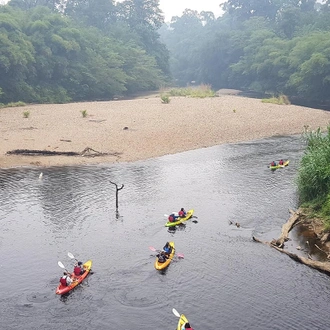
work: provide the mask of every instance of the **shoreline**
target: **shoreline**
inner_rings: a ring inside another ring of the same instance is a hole
[[[182,97],[172,97],[169,104],[163,104],[158,95],[128,100],[58,104],[29,105],[22,107],[0,109],[0,130],[1,134],[0,155],[0,168],[6,168],[26,166],[38,166],[43,167],[96,164],[120,162],[132,162],[228,143],[235,143],[256,140],[273,136],[301,134],[306,126],[312,131],[319,127],[324,131],[330,123],[330,112],[322,110],[292,105],[280,105],[263,103],[258,99],[234,95],[228,93],[217,97],[201,99]],[[81,156],[36,156],[8,155],[7,152],[18,149],[81,153],[87,147],[101,153],[110,154],[106,156],[85,157]],[[29,111],[29,117],[24,119],[23,112]],[[88,113],[85,118],[81,115],[84,110]]]

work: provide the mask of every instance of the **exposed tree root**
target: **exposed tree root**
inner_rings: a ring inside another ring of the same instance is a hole
[[[81,152],[71,152],[73,151],[67,152],[43,150],[18,149],[9,151],[5,154],[12,155],[17,155],[36,156],[81,156],[86,157],[107,156],[114,156],[118,157],[122,154],[117,152],[111,153],[103,153],[95,150],[91,148],[87,147]]]
[[[300,209],[294,212],[290,209],[291,216],[287,222],[282,227],[281,236],[276,240],[272,240],[271,242],[263,241],[253,236],[253,241],[265,244],[270,246],[278,251],[287,255],[294,260],[308,266],[326,273],[330,276],[330,262],[325,262],[314,260],[308,255],[309,259],[289,252],[283,249],[285,243],[288,239],[288,235],[291,230],[301,217],[305,217],[305,216]],[[317,248],[326,253],[328,253],[322,250],[317,246]]]

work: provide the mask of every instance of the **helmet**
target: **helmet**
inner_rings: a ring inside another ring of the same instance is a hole
[[[181,208],[181,211],[185,210],[183,209],[185,208]]]
[[[79,266],[83,264],[82,263],[80,260],[78,263]]]

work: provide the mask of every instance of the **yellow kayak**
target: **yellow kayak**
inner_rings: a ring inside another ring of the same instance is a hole
[[[178,225],[190,219],[192,216],[194,212],[194,210],[192,209],[188,211],[187,210],[186,216],[181,218],[177,218],[178,220],[174,222],[168,222],[164,225],[167,227],[170,227]]]
[[[168,258],[167,258],[165,262],[159,262],[158,257],[157,257],[154,265],[155,269],[160,270],[164,269],[169,265],[173,258],[175,253],[175,249],[174,242],[169,242],[169,246],[170,245],[172,249],[170,254]]]
[[[268,167],[272,170],[278,169],[279,168],[283,168],[287,166],[288,166],[290,161],[288,160],[286,161],[285,161],[283,165],[276,164],[278,165],[274,166],[269,165],[271,166]]]
[[[189,322],[185,315],[183,314],[182,313],[178,322],[177,329],[178,330],[182,330],[185,328],[181,328],[188,322]]]

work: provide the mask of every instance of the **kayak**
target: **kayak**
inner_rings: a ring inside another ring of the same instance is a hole
[[[186,214],[186,216],[181,218],[177,218],[178,220],[174,222],[168,222],[164,225],[167,227],[170,227],[178,225],[190,219],[192,216],[194,212],[194,210],[193,209],[189,210]]]
[[[178,322],[177,329],[178,330],[182,330],[182,327],[188,322],[189,322],[185,315],[183,314],[181,314],[181,315]]]
[[[288,166],[288,165],[290,161],[288,160],[286,161],[285,161],[283,165],[276,164],[278,165],[274,166],[269,166],[270,169],[274,170],[279,168],[283,168],[287,166]]]
[[[62,295],[67,293],[73,289],[83,281],[88,275],[91,269],[92,263],[91,259],[90,261],[89,259],[87,262],[83,264],[84,269],[86,270],[82,275],[78,276],[74,275],[74,273],[71,274],[71,279],[72,277],[73,281],[70,286],[65,286],[60,283],[57,288],[56,290],[56,294]]]
[[[169,242],[169,246],[170,245],[172,249],[168,259],[164,262],[162,263],[158,261],[158,256],[154,264],[155,269],[160,270],[164,269],[169,265],[173,258],[175,253],[175,247],[174,242]]]

